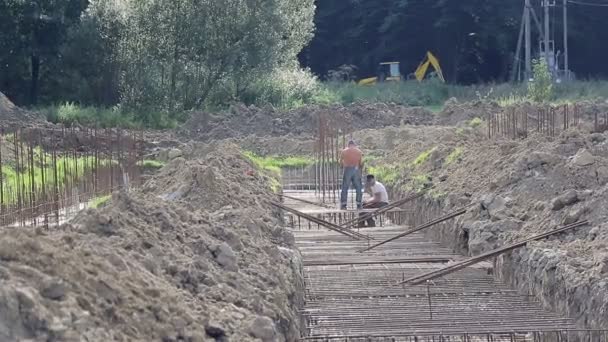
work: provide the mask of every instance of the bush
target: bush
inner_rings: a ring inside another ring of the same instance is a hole
[[[173,119],[167,113],[159,112],[144,112],[138,113],[125,111],[119,107],[108,108],[85,106],[81,106],[74,103],[69,102],[55,106],[51,106],[41,109],[48,121],[62,124],[69,126],[76,124],[87,126],[94,126],[104,128],[116,127],[129,128],[145,127],[158,129],[173,128],[177,127],[177,120]]]
[[[533,81],[528,83],[528,95],[531,100],[540,103],[544,102],[548,102],[552,98],[553,92],[553,84],[552,77],[546,62],[543,58],[539,60],[533,60],[533,73],[534,77]]]
[[[270,104],[276,107],[287,109],[301,106],[305,104],[312,103],[314,99],[318,97],[324,101],[332,101],[333,99],[329,97],[327,93],[321,94],[319,81],[309,70],[305,70],[295,67],[291,68],[280,68],[266,76],[254,81],[252,85],[235,97],[234,100],[242,102],[248,105],[252,104],[259,106]],[[226,103],[220,99],[220,101],[215,101],[216,104],[221,105]],[[230,89],[225,89],[225,91],[230,91]],[[224,98],[226,94],[224,91]]]
[[[469,127],[474,128],[479,127],[482,123],[482,119],[478,117],[476,117],[472,119],[467,123]]]

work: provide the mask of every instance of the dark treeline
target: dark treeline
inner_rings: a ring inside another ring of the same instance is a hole
[[[118,105],[122,108],[142,112],[161,111],[167,113],[194,110],[235,101],[271,100],[283,97],[290,90],[285,79],[301,73],[297,61],[297,55],[313,36],[314,0],[225,0],[221,1],[153,0],[0,0],[0,90],[17,104],[29,106],[51,105],[68,101],[79,105],[108,107]],[[144,121],[155,118],[139,117]]]
[[[453,83],[501,82],[508,80],[519,33],[524,4],[523,0],[323,0],[316,1],[317,9],[315,18],[316,30],[315,37],[300,55],[301,62],[320,75],[326,75],[328,71],[345,64],[355,65],[358,69],[357,77],[373,76],[380,61],[401,61],[401,73],[406,75],[414,71],[428,50],[438,57],[447,80]],[[608,76],[608,9],[606,0],[568,1],[568,18],[570,69],[575,72],[578,78],[604,78]],[[552,37],[556,42],[556,50],[563,50],[562,37],[562,0],[558,0],[550,12]],[[539,0],[530,0],[539,18],[544,20]],[[537,30],[532,29],[533,53],[538,53]]]

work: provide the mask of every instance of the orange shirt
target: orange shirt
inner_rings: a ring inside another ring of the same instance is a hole
[[[362,157],[362,152],[359,148],[355,147],[351,147],[344,149],[341,154],[343,167],[358,167],[361,165]]]

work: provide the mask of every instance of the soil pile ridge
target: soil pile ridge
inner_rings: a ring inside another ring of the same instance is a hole
[[[309,136],[314,133],[317,128],[315,118],[318,113],[325,113],[329,116],[350,123],[352,131],[367,128],[377,128],[402,124],[425,125],[434,123],[435,117],[431,112],[419,107],[407,107],[395,104],[375,103],[356,103],[346,106],[338,105],[308,106],[286,111],[281,110],[271,107],[259,108],[254,106],[234,105],[229,110],[213,115],[206,113],[194,113],[189,121],[182,126],[181,133],[190,138],[201,140],[220,139],[239,137],[251,135],[264,136],[281,136],[289,134],[297,136]]]
[[[473,255],[477,255],[513,241],[580,220],[589,220],[589,226],[536,243],[498,259],[507,278],[519,286],[535,293],[548,305],[577,318],[582,327],[606,328],[608,324],[608,284],[605,280],[608,268],[608,133],[585,133],[576,129],[569,130],[554,138],[541,135],[534,135],[525,140],[491,141],[483,138],[484,129],[419,127],[391,153],[384,159],[389,165],[393,164],[398,173],[393,189],[401,191],[430,187],[425,206],[435,207],[441,212],[477,202],[475,209],[460,218],[456,226],[452,223],[429,229],[430,233]]]
[[[39,122],[43,121],[40,116],[22,109],[13,104],[4,94],[0,92],[0,121],[4,122],[8,122],[23,123],[24,121],[29,122],[34,121]]]
[[[200,160],[174,159],[139,192],[117,193],[106,207],[84,211],[70,223],[51,231],[24,228],[0,232],[0,336],[0,340],[63,341],[293,341],[299,336],[296,309],[299,300],[300,260],[293,244],[293,236],[280,226],[275,214],[262,200],[272,197],[267,180],[261,175],[246,171],[254,169],[232,145],[222,145]]]

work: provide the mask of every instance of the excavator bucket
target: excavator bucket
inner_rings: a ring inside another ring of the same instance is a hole
[[[440,67],[438,59],[430,52],[427,52],[427,56],[429,61],[434,68],[438,75],[441,80],[445,83],[445,80],[442,73],[441,67]]]
[[[418,81],[422,81],[423,80],[430,63],[428,60],[425,62],[420,64],[416,71],[415,72],[415,76]]]
[[[414,73],[417,80],[421,82],[424,78],[428,69],[429,65],[432,65],[441,81],[445,82],[440,65],[438,60],[431,52],[427,52],[426,58],[421,63]]]

